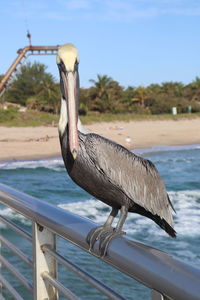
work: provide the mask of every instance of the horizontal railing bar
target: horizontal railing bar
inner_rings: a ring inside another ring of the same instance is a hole
[[[181,261],[169,254],[134,240],[131,240],[125,237],[118,237],[113,239],[108,248],[107,255],[101,259],[133,278],[141,282],[150,288],[156,290],[162,294],[172,299],[193,300],[199,300],[200,290],[200,269],[196,268],[189,264]],[[89,220],[52,205],[46,202],[16,190],[3,184],[0,184],[0,202],[12,208],[33,221],[45,227],[49,230],[88,252],[89,248],[86,238],[89,232],[98,225]],[[93,255],[99,256],[98,241],[95,245]]]
[[[71,271],[73,272],[87,282],[111,299],[114,300],[125,300],[125,298],[124,298],[111,289],[101,282],[96,279],[85,271],[84,271],[80,268],[59,254],[55,251],[51,250],[48,245],[45,245],[41,247],[43,251],[46,252],[53,257],[61,264]]]
[[[44,52],[40,53],[31,53],[28,55],[39,55],[37,54],[42,55],[55,55],[58,53],[51,53],[47,52],[43,53]]]
[[[32,267],[33,267],[32,260],[28,258],[28,257],[24,255],[22,251],[15,246],[9,241],[2,236],[0,234],[0,240],[2,243],[3,244],[20,258],[27,264]]]
[[[27,281],[24,276],[20,273],[1,255],[0,256],[0,262],[15,276],[24,286],[25,287],[30,291],[33,292],[33,288],[31,283],[27,282]]]
[[[2,283],[3,287],[5,287],[13,297],[14,299],[19,300],[23,300],[23,299],[19,294],[11,285],[0,273],[0,282]]]
[[[45,280],[54,287],[68,299],[71,300],[80,300],[80,298],[78,297],[72,292],[67,288],[65,287],[59,282],[53,278],[47,273],[49,272],[43,272],[42,275],[43,280]]]
[[[12,229],[19,234],[24,237],[31,242],[32,242],[32,237],[29,233],[24,230],[19,226],[13,222],[2,216],[0,216],[0,221],[8,226]]]

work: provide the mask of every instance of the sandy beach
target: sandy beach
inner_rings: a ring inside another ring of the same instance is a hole
[[[184,119],[180,120],[159,120],[120,122],[96,123],[85,126],[88,131],[100,134],[130,149],[147,148],[154,146],[169,145],[167,146],[173,145],[200,144],[200,118],[196,118],[191,120]],[[11,160],[25,160],[54,157],[61,155],[57,127],[42,127],[0,127],[0,161]]]

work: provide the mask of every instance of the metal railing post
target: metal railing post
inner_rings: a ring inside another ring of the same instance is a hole
[[[33,243],[34,283],[34,300],[58,300],[58,296],[55,289],[69,297],[67,288],[60,284],[56,277],[56,261],[74,272],[93,286],[102,291],[106,295],[110,294],[112,300],[112,296],[117,294],[110,289],[111,293],[97,280],[95,284],[95,279],[56,252],[55,234],[66,240],[74,244],[89,253],[89,247],[86,241],[89,232],[98,225],[91,221],[52,205],[46,202],[29,195],[23,193],[0,183],[0,202],[14,210],[29,219],[33,221],[33,237],[17,225],[0,215],[0,220]],[[131,240],[124,237],[117,237],[110,243],[107,255],[102,260],[131,277],[139,281],[148,287],[154,290],[152,293],[152,299],[157,300],[169,299],[194,300],[199,300],[200,290],[200,269],[194,266],[180,260],[167,253],[135,240]],[[4,264],[25,287],[32,291],[32,285],[21,275],[15,269],[12,265],[1,258]],[[96,243],[92,255],[99,256],[98,243]],[[25,257],[14,247],[14,254],[18,253],[21,258]],[[7,290],[11,292],[9,286],[4,280],[3,285]],[[6,242],[7,246],[10,245]]]
[[[41,300],[45,299],[52,300],[58,300],[58,294],[55,288],[43,280],[42,273],[46,272],[52,277],[56,279],[57,277],[57,265],[55,260],[47,253],[45,254],[42,250],[42,245],[48,245],[51,249],[56,250],[56,239],[55,234],[50,231],[46,228],[34,222],[33,223],[32,227],[33,235],[33,260],[34,264],[33,268],[34,272],[33,278],[34,284],[34,300]]]

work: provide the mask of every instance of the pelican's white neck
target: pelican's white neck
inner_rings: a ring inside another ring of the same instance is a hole
[[[58,127],[60,134],[63,135],[64,131],[65,131],[68,120],[67,113],[67,107],[66,102],[65,100],[61,98],[61,106],[60,117]],[[78,130],[86,135],[87,131],[83,126],[79,118],[78,119]]]
[[[60,117],[58,127],[60,134],[63,135],[64,131],[65,131],[68,120],[67,114],[67,110],[66,99],[65,101],[62,97],[61,99],[61,104]]]

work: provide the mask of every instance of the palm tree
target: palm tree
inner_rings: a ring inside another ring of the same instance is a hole
[[[97,77],[97,81],[93,80],[89,80],[94,84],[94,86],[91,90],[91,97],[93,101],[93,110],[96,110],[100,112],[116,112],[120,109],[122,100],[122,92],[123,88],[119,85],[119,83],[106,75],[99,75],[98,73]]]
[[[200,89],[200,78],[198,77],[196,77],[195,80],[194,79],[190,85],[191,88],[194,89]]]
[[[162,83],[162,92],[164,93],[170,97],[175,97],[173,96],[177,97],[182,96],[183,91],[183,87],[184,87],[182,83],[180,82],[166,82]]]
[[[51,111],[57,114],[58,114],[59,110],[60,102],[60,94],[59,85],[57,84],[55,84],[55,80],[51,74],[47,73],[46,73],[41,84],[40,88],[38,91],[38,98],[39,102],[43,107],[43,109],[47,111]]]
[[[157,94],[158,95],[161,91],[162,88],[161,87],[159,84],[150,84],[147,88],[150,94]]]
[[[108,75],[101,75],[97,74],[97,79],[99,80],[95,81],[94,79],[90,79],[90,82],[93,83],[96,89],[97,95],[98,98],[102,98],[106,92],[109,87],[111,82],[112,82],[112,78],[107,76]]]
[[[134,90],[134,97],[132,99],[133,102],[140,102],[141,106],[144,107],[145,105],[145,101],[148,97],[148,93],[147,88],[146,88],[142,86],[139,87]]]
[[[109,98],[109,91],[110,85],[112,81],[112,78],[111,78],[106,75],[99,75],[98,73],[97,78],[98,79],[97,81],[92,79],[89,81],[91,82],[95,85],[94,86],[91,90],[91,96],[93,104],[92,106],[93,110],[96,110],[100,112],[104,112],[107,110]]]
[[[188,96],[188,97],[191,101],[195,101],[200,102],[200,78],[198,77],[196,77],[194,81],[191,81],[193,82],[189,84],[186,88]]]

